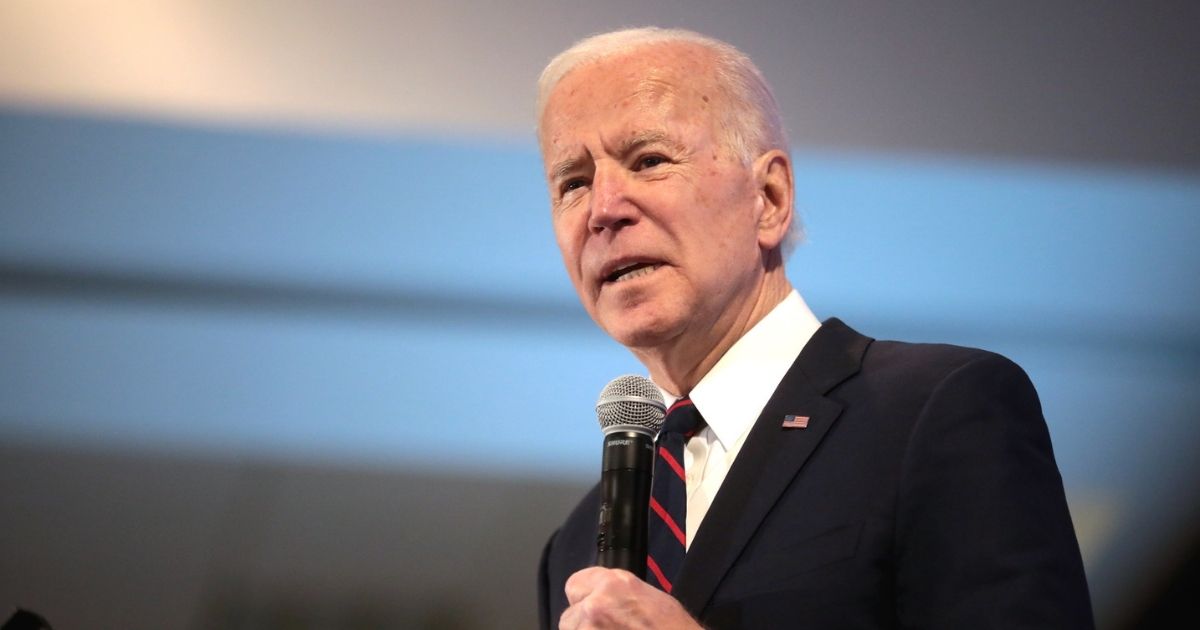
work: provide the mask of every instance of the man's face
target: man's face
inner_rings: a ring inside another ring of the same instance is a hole
[[[659,45],[574,69],[561,80],[551,95],[541,121],[541,149],[551,195],[553,225],[566,268],[587,312],[610,336],[631,349],[662,347],[680,339],[702,339],[731,322],[762,280],[762,254],[758,241],[757,220],[762,204],[751,168],[726,147],[716,123],[725,99],[710,80],[710,62],[705,51],[678,45]]]

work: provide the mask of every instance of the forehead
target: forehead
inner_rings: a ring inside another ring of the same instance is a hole
[[[677,116],[694,120],[717,101],[711,52],[695,45],[672,43],[648,45],[597,61],[585,62],[568,72],[552,90],[540,122],[543,154],[561,142],[569,135],[597,131],[600,126],[635,126],[647,117],[666,119]]]
[[[680,89],[708,83],[713,65],[713,52],[694,44],[677,42],[640,45],[628,51],[612,54],[597,60],[582,62],[563,76],[555,88],[555,93],[576,91],[582,87],[604,84],[610,86],[617,84],[635,85],[649,91],[662,87]]]

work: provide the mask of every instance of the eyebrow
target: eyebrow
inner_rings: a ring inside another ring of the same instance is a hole
[[[587,158],[581,157],[571,157],[556,163],[551,170],[551,181],[556,181],[576,170],[583,163],[587,161]]]
[[[626,156],[644,146],[661,143],[667,145],[677,151],[684,151],[683,145],[672,139],[667,132],[660,130],[645,130],[629,136],[616,145],[614,154],[620,157]],[[589,161],[591,157],[570,157],[555,163],[550,170],[551,181],[556,181],[576,170],[583,164]]]
[[[644,146],[654,144],[665,144],[676,150],[683,150],[683,146],[671,138],[668,133],[662,130],[646,130],[632,135],[621,142],[617,147],[616,154],[620,156],[625,156]]]

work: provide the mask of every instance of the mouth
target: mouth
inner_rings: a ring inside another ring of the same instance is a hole
[[[643,261],[635,261],[633,262],[619,263],[606,273],[603,277],[603,283],[619,283],[624,282],[649,275],[663,265],[658,263]]]

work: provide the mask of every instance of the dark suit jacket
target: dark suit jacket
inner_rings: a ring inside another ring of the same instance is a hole
[[[1092,628],[1092,614],[1081,558],[1037,394],[1022,369],[1000,355],[961,347],[871,340],[833,318],[823,324],[795,361],[754,425],[690,546],[672,594],[708,628],[945,628],[954,630],[989,628]],[[599,489],[593,488],[546,545],[539,576],[541,627],[555,627],[566,604],[563,585],[572,572],[594,564]],[[785,429],[780,425],[787,414],[811,417],[806,429]]]

